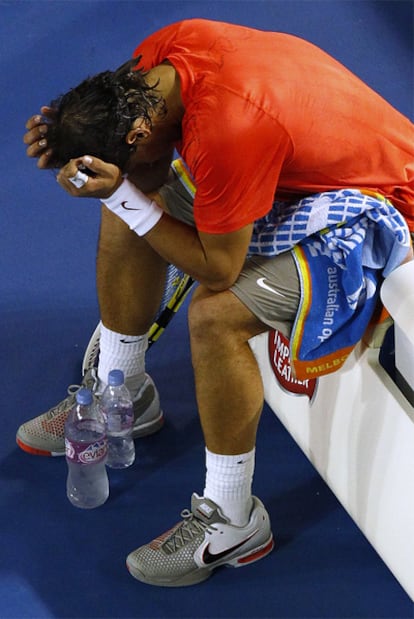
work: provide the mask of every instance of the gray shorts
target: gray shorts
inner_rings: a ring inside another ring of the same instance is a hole
[[[300,286],[299,279],[292,253],[289,251],[273,257],[254,256],[247,258],[243,268],[237,281],[230,289],[245,306],[262,322],[272,328],[278,329],[288,337],[295,319],[300,299]],[[193,200],[180,181],[175,179],[161,188],[159,192],[164,200],[167,210],[172,216],[194,227]]]

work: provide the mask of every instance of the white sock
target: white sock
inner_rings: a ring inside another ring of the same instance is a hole
[[[249,519],[252,506],[252,495],[251,491],[255,462],[255,449],[245,454],[227,456],[213,453],[206,448],[206,470],[207,468],[204,496],[214,501],[232,524],[239,526],[245,526]]]
[[[148,338],[146,334],[134,336],[121,334],[110,330],[101,323],[100,332],[100,351],[98,369],[98,376],[101,382],[106,386],[109,372],[113,369],[119,369],[123,371],[125,378],[125,382],[133,397],[142,385],[145,379],[145,353],[148,347]]]

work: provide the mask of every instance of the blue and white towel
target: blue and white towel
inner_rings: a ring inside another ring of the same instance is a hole
[[[344,362],[354,346],[362,337],[371,319],[378,302],[380,285],[383,279],[406,259],[411,244],[409,230],[404,219],[391,203],[379,195],[354,189],[346,189],[313,195],[291,205],[276,203],[269,214],[255,223],[249,250],[250,254],[273,256],[292,249],[301,282],[301,301],[291,336],[291,357],[297,378],[302,379],[319,376],[337,370]]]

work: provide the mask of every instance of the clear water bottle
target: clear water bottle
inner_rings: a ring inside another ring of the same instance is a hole
[[[131,396],[124,382],[124,373],[120,370],[114,369],[109,372],[108,379],[108,383],[100,399],[101,410],[106,421],[107,426],[108,448],[107,466],[113,468],[120,469],[128,467],[132,465],[135,459],[135,448],[132,436],[132,431],[134,420],[133,404]]]
[[[65,450],[68,469],[67,486],[67,496],[71,503],[76,507],[88,509],[97,507],[105,502],[109,495],[109,485],[107,471],[105,465],[108,451],[105,421],[91,391],[87,389],[80,389],[76,395],[76,401],[66,420],[65,427]]]

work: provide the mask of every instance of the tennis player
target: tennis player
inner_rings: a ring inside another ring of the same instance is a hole
[[[263,404],[263,388],[258,367],[247,340],[273,327],[290,337],[296,322],[301,319],[300,344],[308,344],[307,334],[318,340],[317,330],[327,313],[313,308],[314,323],[310,326],[301,316],[301,306],[306,300],[300,275],[306,266],[311,286],[324,287],[313,259],[329,260],[328,272],[353,273],[347,260],[359,246],[352,268],[358,263],[362,277],[351,307],[338,304],[338,320],[350,311],[361,332],[372,314],[381,277],[411,256],[409,229],[414,232],[414,129],[412,123],[337,61],[312,44],[294,36],[204,20],[195,19],[172,24],[150,36],[136,48],[133,59],[114,72],[108,71],[86,80],[27,121],[27,154],[38,159],[39,168],[59,167],[58,183],[73,196],[99,198],[103,203],[97,270],[97,279],[102,322],[99,379],[101,385],[112,367],[124,369],[135,395],[151,388],[147,403],[157,401],[154,423],[157,428],[161,416],[153,385],[145,374],[146,335],[161,297],[166,263],[173,263],[199,282],[188,312],[198,408],[206,444],[206,477],[203,492],[192,495],[191,510],[183,512],[183,520],[166,534],[130,553],[126,562],[132,575],[143,582],[164,586],[184,586],[204,581],[219,565],[245,566],[269,554],[274,544],[268,513],[260,500],[252,495],[256,432]],[[326,359],[355,341],[344,342],[343,321],[332,332],[333,347],[319,351],[298,346],[298,360],[311,364],[320,356]],[[46,419],[44,415],[19,428],[18,443],[36,453],[37,427],[45,428]],[[183,160],[167,182],[174,148]],[[45,441],[39,451],[52,452]],[[344,281],[334,289],[340,294]]]

